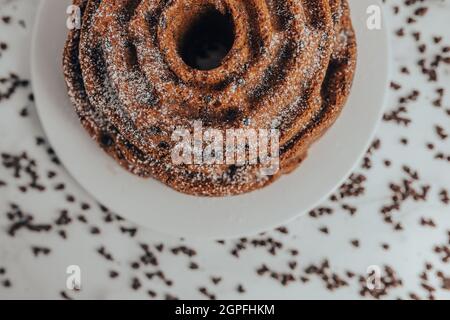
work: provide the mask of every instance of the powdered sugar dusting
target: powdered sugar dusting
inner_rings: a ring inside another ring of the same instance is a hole
[[[183,1],[139,0],[81,0],[83,21],[81,30],[72,30],[67,43],[64,61],[65,72],[70,95],[84,126],[108,153],[127,169],[140,176],[153,177],[182,192],[198,195],[219,196],[245,193],[265,186],[298,165],[313,141],[332,125],[346,101],[354,73],[356,54],[355,38],[350,20],[347,2],[338,0],[323,1],[265,0],[238,1],[234,0],[187,0]],[[180,127],[191,127],[194,121],[201,121],[210,127],[224,131],[229,128],[279,129],[281,134],[281,172],[273,176],[261,176],[260,165],[248,164],[234,168],[226,165],[175,165],[171,162],[170,151],[174,145],[170,138],[173,131]],[[212,8],[231,17],[234,27],[235,38],[233,46],[218,68],[210,70],[198,70],[186,65],[180,56],[179,47],[186,30],[194,19]]]

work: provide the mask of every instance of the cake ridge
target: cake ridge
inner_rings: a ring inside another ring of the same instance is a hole
[[[105,151],[127,170],[142,177],[152,177],[181,192],[203,196],[221,196],[241,194],[262,188],[295,169],[306,156],[309,148],[334,123],[344,106],[350,91],[356,66],[356,37],[351,23],[349,7],[346,0],[119,0],[74,0],[74,4],[80,7],[82,15],[81,29],[70,30],[64,52],[63,65],[69,95],[83,126]],[[261,175],[261,164],[247,163],[239,166],[221,163],[204,165],[174,165],[171,152],[176,143],[172,138],[173,132],[180,128],[192,128],[196,121],[201,121],[207,128],[225,132],[230,129],[279,131],[280,156],[280,170],[270,175]],[[193,59],[183,59],[181,47],[190,27],[213,12],[223,25],[211,26],[212,30],[226,31],[235,38],[219,65],[211,69],[200,69],[185,62]]]

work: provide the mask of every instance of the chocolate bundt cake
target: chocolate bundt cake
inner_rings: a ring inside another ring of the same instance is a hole
[[[237,195],[264,187],[296,168],[305,157],[308,149],[336,120],[348,97],[356,65],[356,42],[347,0],[74,0],[81,13],[81,27],[70,31],[64,53],[63,66],[69,94],[83,126],[105,151],[127,170],[141,177],[152,177],[183,193],[205,196]],[[249,157],[242,161],[225,157],[228,145],[222,149],[218,145],[230,131],[250,133],[245,140],[236,140],[235,150],[242,150]],[[250,140],[258,137],[266,142],[271,152],[263,153]],[[213,135],[216,148],[208,149],[213,161],[207,161],[201,157]],[[180,145],[181,140],[187,148],[178,154],[184,161],[174,161],[174,152]],[[266,170],[270,153],[278,170]],[[204,134],[195,133],[200,124]],[[269,137],[262,138],[262,133],[270,133]],[[190,146],[192,154],[186,153]]]

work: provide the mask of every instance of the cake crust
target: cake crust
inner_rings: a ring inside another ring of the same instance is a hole
[[[295,169],[306,156],[309,147],[331,127],[343,109],[350,91],[356,66],[356,40],[350,17],[349,6],[345,0],[103,0],[74,0],[74,4],[80,7],[82,15],[81,29],[70,31],[64,51],[63,64],[68,92],[82,125],[96,142],[125,169],[144,178],[152,177],[180,192],[200,196],[222,196],[243,194],[266,186]],[[176,128],[192,128],[200,120],[204,127],[224,131],[232,129],[278,130],[280,170],[270,175],[261,175],[261,164],[230,165],[226,164],[174,164],[171,153],[175,143],[171,138]],[[210,70],[199,70],[186,64],[179,52],[187,31],[199,16],[205,15],[215,10],[232,22],[234,38],[232,46],[218,67]]]

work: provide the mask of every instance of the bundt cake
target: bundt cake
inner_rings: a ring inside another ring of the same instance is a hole
[[[179,192],[202,196],[216,196],[237,195],[265,187],[298,166],[305,157],[308,149],[336,120],[348,98],[356,65],[356,42],[347,0],[74,0],[81,13],[81,27],[70,31],[64,53],[63,64],[69,95],[83,126],[99,145],[123,167],[138,176],[155,178]],[[239,150],[247,156],[241,159],[227,153]],[[243,141],[229,133],[247,134]],[[269,151],[263,153],[262,141]],[[255,149],[254,141],[261,143]]]

